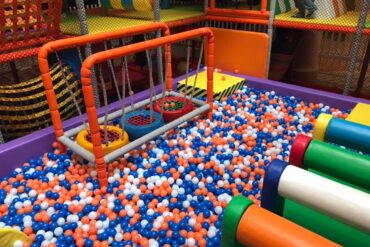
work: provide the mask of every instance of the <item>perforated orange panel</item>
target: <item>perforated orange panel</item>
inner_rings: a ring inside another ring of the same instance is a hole
[[[269,39],[268,35],[263,33],[249,32],[234,30],[212,28],[215,39],[215,68],[219,68],[223,70],[230,71],[238,70],[239,72],[243,74],[261,78],[266,78],[266,73],[268,61],[268,45]]]

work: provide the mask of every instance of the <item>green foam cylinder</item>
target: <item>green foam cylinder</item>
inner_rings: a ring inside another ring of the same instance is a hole
[[[312,140],[305,154],[303,163],[305,168],[316,170],[323,173],[343,181],[362,188],[370,192],[370,157],[346,150],[334,145],[315,140]]]
[[[283,217],[299,225],[312,231],[337,243],[344,246],[349,247],[370,246],[370,235],[333,219],[326,215],[313,210],[302,205],[296,202],[286,199],[284,208]]]
[[[225,210],[222,223],[222,228],[221,247],[243,247],[243,245],[237,242],[236,237],[239,222],[244,213],[248,208],[250,206],[254,203],[249,199],[241,195],[237,195],[229,203]]]

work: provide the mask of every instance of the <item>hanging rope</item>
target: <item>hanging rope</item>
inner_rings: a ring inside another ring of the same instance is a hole
[[[200,53],[197,66],[196,73],[194,80],[191,94],[190,99],[190,101],[192,101],[195,90],[195,87],[197,83],[197,80],[199,72],[202,59],[203,55],[204,45],[204,39],[202,39],[202,45],[201,43]]]
[[[89,133],[89,131],[88,126],[82,115],[82,112],[76,98],[74,93],[71,88],[70,84],[65,74],[65,70],[63,68],[62,62],[57,52],[55,52],[56,58],[58,62],[61,69],[62,77],[65,82],[70,95],[71,95],[73,103],[75,107],[76,108],[79,115],[79,117],[85,128]]]
[[[146,51],[146,55],[148,63],[149,74],[150,92],[150,105],[149,103],[150,109],[150,121],[152,124],[153,106],[152,104],[153,100],[153,90],[154,86],[153,77],[153,73],[151,57],[151,51],[150,53],[147,49]]]
[[[111,58],[110,60],[109,58],[107,62],[111,73],[112,78],[116,91],[118,99],[119,100],[121,100],[121,96],[119,90],[118,82],[117,81],[116,76],[113,65]],[[104,46],[105,50],[108,50],[107,43],[108,42],[104,42]]]
[[[184,96],[183,100],[185,104],[186,99],[186,95],[188,86],[189,73],[190,61],[190,52],[191,54],[190,40],[187,40],[187,53],[186,70],[185,86],[184,89]]]
[[[106,145],[107,146],[109,145],[107,139],[108,141],[108,132],[107,128],[108,116],[108,104],[106,88],[105,83],[102,72],[102,66],[100,63],[99,68],[99,76],[102,86],[103,91],[104,109],[104,142]]]
[[[132,112],[134,110],[134,106],[133,93],[130,81],[128,66],[128,62],[127,57],[126,55],[123,59],[124,68],[121,68],[125,70],[121,72],[126,74],[126,78],[128,86],[129,93],[130,97],[130,103]],[[122,46],[126,46],[125,41],[122,37]]]
[[[153,119],[153,105],[154,89],[153,72],[151,54],[152,56],[152,51],[147,49],[146,51],[146,55],[148,66],[149,72],[150,94],[150,122],[152,125]],[[144,33],[144,40],[147,41],[147,37]]]
[[[123,59],[122,70],[122,93],[121,108],[122,112],[121,119],[121,127],[123,131],[124,129],[125,111],[125,107],[126,95],[125,90],[126,92],[126,85],[125,87],[126,82],[125,65],[125,59]],[[124,139],[124,135],[122,135],[121,137],[122,141]],[[130,106],[133,107],[133,106],[134,105]]]
[[[162,82],[162,97],[161,106],[161,110],[160,114],[162,119],[163,119],[163,115],[164,107],[165,96],[167,81],[168,66],[167,62],[167,58],[168,57],[164,56],[165,68],[164,67],[165,72],[164,70],[164,75]]]
[[[80,47],[75,48],[77,49],[79,58],[81,62],[84,61],[84,60]]]

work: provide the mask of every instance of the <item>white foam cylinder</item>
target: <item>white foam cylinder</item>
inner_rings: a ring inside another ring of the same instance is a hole
[[[333,218],[370,234],[370,194],[360,191],[325,178],[294,166],[288,165],[281,176],[278,187],[278,193],[283,197],[294,201],[328,215]]]

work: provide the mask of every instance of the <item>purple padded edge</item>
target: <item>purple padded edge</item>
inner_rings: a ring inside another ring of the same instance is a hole
[[[293,96],[301,98],[305,101],[315,102],[318,103],[322,103],[331,107],[337,108],[341,110],[345,110],[354,108],[357,103],[361,103],[370,104],[370,100],[348,96],[344,96],[340,94],[333,93],[294,85],[281,82],[258,78],[235,73],[222,71],[222,73],[243,78],[246,79],[248,87],[263,90],[275,91],[278,95],[285,96]],[[176,78],[175,82],[185,79],[186,75]],[[192,72],[190,75],[194,74],[196,72]]]
[[[48,128],[41,130],[21,138],[0,145],[0,177],[10,174],[15,168],[19,167],[25,162],[42,154],[51,150],[51,144],[55,139],[53,127],[48,127]],[[292,95],[296,97],[299,97],[306,101],[319,102],[344,110],[352,108],[359,102],[370,104],[369,100],[351,97],[298,86],[253,77],[224,72],[222,73],[238,76],[246,79],[249,87],[258,89],[273,90],[280,95]],[[64,128],[67,130],[80,124],[80,119],[77,117],[64,122]],[[135,103],[149,97],[149,90],[146,90],[135,95],[134,96]],[[120,105],[118,101],[109,106],[110,111],[114,111],[120,109]],[[185,75],[174,79],[174,90],[178,81],[184,79]],[[103,116],[103,109],[99,109],[98,112],[99,116]],[[160,86],[156,86],[155,91],[160,92]],[[129,104],[128,99],[125,104]]]

